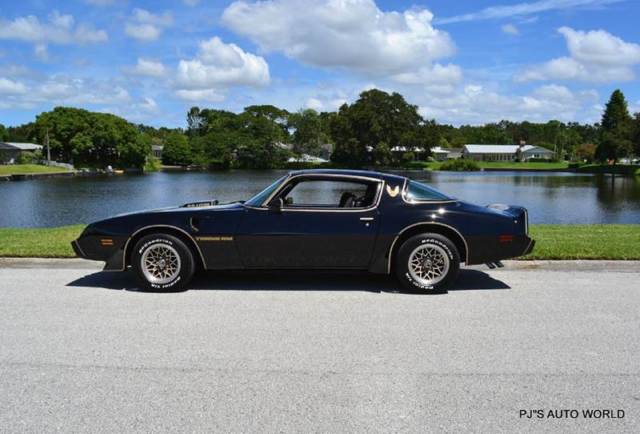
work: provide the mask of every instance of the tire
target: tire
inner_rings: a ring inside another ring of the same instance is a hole
[[[445,236],[433,233],[426,233],[416,235],[406,240],[400,247],[396,256],[395,265],[396,275],[402,285],[409,291],[425,293],[437,293],[444,292],[454,282],[457,277],[460,265],[460,256],[455,244]]]
[[[195,272],[195,261],[191,251],[181,239],[165,234],[150,234],[140,239],[134,247],[131,264],[141,288],[150,291],[177,291],[184,290]]]

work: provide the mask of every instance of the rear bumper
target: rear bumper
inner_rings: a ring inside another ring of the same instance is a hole
[[[467,239],[469,251],[468,265],[479,264],[518,257],[526,255],[532,252],[536,241],[526,235],[515,235],[510,240],[501,241],[498,236],[490,236],[470,237]]]
[[[521,256],[523,256],[528,254],[532,252],[534,248],[536,241],[530,238],[529,239],[530,241],[527,247],[524,251]]]

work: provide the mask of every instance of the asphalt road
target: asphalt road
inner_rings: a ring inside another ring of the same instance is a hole
[[[640,428],[640,263],[597,263],[511,264],[503,270],[466,269],[461,274],[458,290],[435,296],[398,293],[392,279],[377,276],[340,274],[210,274],[197,279],[192,290],[180,293],[144,293],[131,289],[132,277],[121,273],[98,273],[90,263],[43,261],[37,263],[0,261],[0,432],[276,432],[425,432],[430,431],[519,432],[536,431],[638,432]],[[612,409],[621,419],[585,419],[581,412],[586,409]],[[579,417],[548,418],[548,411],[579,410]],[[520,417],[520,410],[543,409],[543,419]]]

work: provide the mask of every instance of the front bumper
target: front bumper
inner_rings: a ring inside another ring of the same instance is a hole
[[[108,237],[111,243],[106,246],[103,241],[106,237],[91,235],[81,236],[77,239],[72,241],[71,246],[76,255],[81,258],[85,259],[105,262],[104,270],[111,271],[125,270],[124,246],[127,240],[119,237]]]
[[[72,248],[77,257],[88,259],[80,247],[78,243],[78,240],[73,240],[71,243]]]

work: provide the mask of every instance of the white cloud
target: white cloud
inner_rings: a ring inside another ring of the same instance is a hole
[[[126,119],[131,122],[147,122],[157,120],[159,116],[159,114],[164,115],[154,99],[150,97],[143,97],[138,100],[132,102],[126,105],[121,104],[112,106],[104,106],[96,110],[100,112],[108,113],[125,118]]]
[[[110,82],[68,77],[69,76],[53,76],[43,83],[33,87],[31,91],[33,94],[31,98],[36,101],[49,102],[55,104],[68,103],[75,104],[102,104],[125,103],[129,102],[131,98],[127,90]]]
[[[445,65],[436,64],[431,67],[424,67],[414,72],[396,74],[390,78],[399,83],[413,85],[419,85],[432,90],[442,89],[446,90],[451,89],[461,83],[463,76],[462,69],[456,65],[451,64]]]
[[[42,80],[36,79],[29,80],[25,83],[0,78],[0,94],[4,95],[0,102],[1,108],[30,108],[44,103],[52,105],[70,104],[75,105],[114,104],[126,104],[130,102],[131,98],[127,90],[113,82],[69,77],[64,75],[55,75]]]
[[[48,60],[48,52],[47,45],[45,44],[36,44],[34,47],[34,53],[36,57],[37,58],[42,61],[44,61]]]
[[[161,77],[165,75],[166,71],[165,66],[161,62],[149,59],[142,58],[138,58],[137,63],[134,67],[130,68],[125,68],[125,72],[130,74],[137,75],[153,77]]]
[[[147,97],[143,97],[141,102],[137,105],[139,106],[141,110],[148,112],[157,112],[158,108],[158,106],[156,102],[153,98]]]
[[[11,21],[0,19],[0,39],[19,40],[41,44],[51,43],[60,44],[85,44],[103,42],[109,38],[105,30],[95,30],[91,26],[84,24],[75,25],[75,21],[72,15],[61,15],[59,12],[55,11],[49,15],[47,22],[41,22],[38,17],[31,15],[22,17],[18,17]]]
[[[177,70],[176,83],[178,89],[177,94],[181,99],[194,100],[200,99],[210,101],[219,101],[225,90],[234,86],[262,86],[270,83],[270,77],[268,63],[261,57],[244,51],[235,44],[225,44],[218,36],[201,42],[197,56],[190,60],[180,60]]]
[[[26,86],[23,83],[5,78],[0,77],[0,95],[15,95],[24,94],[27,90]]]
[[[319,98],[312,97],[307,100],[304,107],[318,111],[322,111],[324,105],[322,100],[318,99]]]
[[[323,96],[315,97],[308,98],[305,102],[304,107],[315,110],[319,112],[328,111],[335,111],[339,109],[339,107],[348,102],[345,96],[342,95],[338,96],[332,95],[327,96]]]
[[[568,27],[562,27],[557,31],[564,36],[570,56],[560,57],[539,65],[533,65],[515,76],[516,81],[553,80],[576,80],[592,82],[598,82],[629,81],[635,79],[634,66],[640,63],[640,44],[627,42],[603,30],[598,30],[586,32],[578,31]]]
[[[476,12],[449,17],[436,20],[436,24],[443,24],[473,21],[491,19],[497,19],[518,16],[524,16],[554,10],[560,10],[581,7],[589,7],[600,6],[620,2],[625,0],[541,0],[533,2],[525,2],[512,5],[500,5],[488,7]]]
[[[514,24],[510,24],[510,23],[502,26],[501,29],[504,33],[512,35],[519,35],[519,30]]]
[[[565,37],[569,51],[572,57],[578,61],[585,63],[607,65],[617,65],[624,66],[640,63],[640,45],[633,43],[628,43],[617,37],[603,30],[598,30],[586,32],[582,31],[577,31],[568,27],[561,27],[558,31]]]
[[[188,101],[211,102],[219,102],[224,101],[225,95],[219,92],[214,89],[190,90],[185,89],[181,89],[176,91],[176,95],[181,99]]]
[[[431,24],[433,16],[429,10],[414,8],[401,12],[385,12],[379,9],[373,0],[326,0],[322,1],[308,0],[271,0],[254,3],[235,1],[223,12],[222,22],[235,32],[251,39],[265,52],[282,52],[287,56],[310,65],[331,68],[343,68],[374,76],[384,76],[418,71],[422,68],[430,67],[435,60],[453,55],[455,51],[454,43],[446,32],[435,29]]]
[[[420,107],[421,114],[428,118],[434,118],[441,122],[480,124],[487,122],[495,122],[505,119],[515,121],[521,121],[525,120],[543,122],[553,119],[564,121],[594,121],[600,113],[592,108],[598,99],[598,95],[594,90],[574,92],[563,86],[555,85],[547,85],[536,88],[528,94],[522,95],[507,95],[481,85],[474,84],[465,86],[445,98],[434,98],[428,95],[419,95],[417,103]]]
[[[144,9],[136,8],[133,12],[131,19],[125,24],[125,34],[141,41],[152,41],[158,39],[164,29],[171,26],[173,23],[173,15],[169,12],[165,12],[162,14],[154,14]]]

